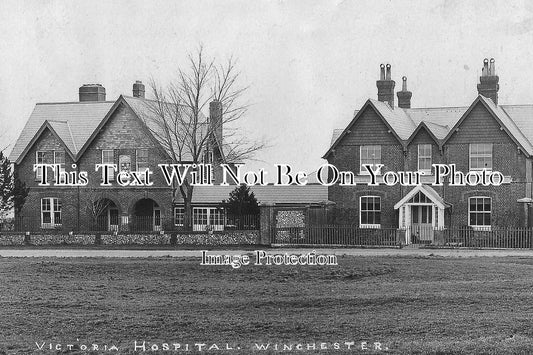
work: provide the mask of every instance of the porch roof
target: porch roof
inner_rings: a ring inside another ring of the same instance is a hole
[[[440,208],[443,209],[451,206],[449,203],[445,202],[443,198],[429,185],[417,185],[399,201],[394,205],[394,209],[399,209],[403,205],[409,201],[413,196],[419,192],[423,193],[423,194]]]

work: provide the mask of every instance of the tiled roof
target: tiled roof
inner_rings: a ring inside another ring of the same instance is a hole
[[[330,146],[338,139],[344,130],[345,129],[334,129],[333,132],[330,144]]]
[[[424,124],[431,133],[441,142],[447,138],[454,127],[471,107],[479,101],[483,102],[520,146],[522,146],[528,155],[533,155],[533,126],[531,123],[533,119],[533,105],[495,105],[493,101],[482,96],[479,96],[470,107],[413,108],[406,109],[397,107],[393,109],[386,103],[377,101],[372,99],[368,100],[398,137],[405,144],[416,130],[419,125]],[[345,129],[334,129],[330,147],[327,154],[331,151],[340,136]],[[353,124],[355,119],[349,125]]]
[[[152,100],[136,98],[135,97],[123,96],[125,100],[135,112],[140,119],[143,120],[156,139],[159,137],[165,137],[168,130],[164,128],[165,124],[161,116],[157,114],[158,106],[157,108],[158,102]],[[199,116],[200,122],[198,125],[198,130],[196,133],[198,140],[203,139],[208,132],[208,120],[200,111]],[[190,147],[184,147],[181,151],[181,161],[192,161],[192,155]],[[227,159],[231,160],[231,147],[223,140],[221,154],[227,153],[226,154]],[[183,145],[184,141],[179,142],[175,141],[175,137],[171,135],[171,139],[175,147],[181,144]],[[166,104],[167,106],[162,110],[175,110],[176,108],[171,104]],[[190,134],[190,130],[184,127],[182,131],[184,135]],[[186,110],[186,106],[180,106],[179,110]],[[172,152],[168,151],[166,152],[172,157]],[[189,141],[186,139],[185,143]]]
[[[254,194],[259,203],[270,204],[317,204],[327,202],[328,196],[328,187],[318,184],[310,184],[303,186],[292,185],[290,186],[277,186],[273,185],[259,186],[253,186],[249,188]],[[196,186],[193,191],[193,204],[208,204],[219,203],[229,198],[229,193],[234,190],[237,186],[225,186],[216,185],[212,186]],[[178,193],[175,203],[183,203],[182,195]]]
[[[163,132],[161,121],[154,112],[151,100],[123,96],[116,101],[104,101],[53,103],[38,103],[35,107],[10,154],[9,159],[14,162],[19,162],[24,152],[28,149],[29,145],[46,121],[68,149],[71,156],[76,157],[87,143],[97,128],[109,113],[115,103],[123,98],[136,114],[148,127],[153,132]],[[182,161],[191,161],[191,154],[188,149],[183,149]],[[207,127],[200,125],[199,136],[205,135]],[[226,142],[222,142],[223,150],[231,153],[230,147]],[[207,125],[207,119],[201,114],[201,118]]]
[[[533,135],[528,137],[532,140],[527,139],[522,128],[518,126],[516,121],[500,106],[494,104],[493,101],[482,96],[479,97],[485,101],[487,105],[489,105],[503,124],[505,128],[509,129],[509,132],[528,153],[529,155],[533,155],[533,146],[531,142],[533,141]]]
[[[18,161],[22,154],[41,127],[46,120],[63,141],[72,154],[76,155],[112,106],[114,102],[101,102],[81,102],[59,103],[38,103],[35,107],[11,152],[9,158],[13,162]]]

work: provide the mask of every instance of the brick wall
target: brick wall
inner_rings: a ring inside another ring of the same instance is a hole
[[[359,157],[361,145],[381,145],[383,171],[409,171],[416,170],[418,166],[418,144],[432,144],[432,163],[456,164],[458,170],[468,173],[469,169],[469,143],[493,143],[493,168],[512,178],[513,183],[495,187],[471,186],[459,187],[453,186],[433,187],[452,207],[447,209],[445,215],[445,224],[459,226],[468,225],[468,197],[484,196],[492,198],[492,224],[496,226],[507,226],[522,227],[526,222],[522,204],[515,201],[526,196],[528,164],[532,162],[527,159],[514,142],[481,103],[472,109],[471,113],[463,122],[458,131],[453,134],[441,152],[438,145],[424,128],[420,129],[404,153],[402,147],[386,129],[385,125],[372,109],[368,108],[350,129],[351,131],[337,146],[334,152],[328,158],[328,162],[341,170],[347,170],[359,173]],[[345,187],[337,185],[329,187],[328,192],[329,200],[335,202],[334,222],[338,224],[348,224],[359,225],[359,205],[360,197],[366,195],[380,196],[382,205],[381,225],[394,227],[398,225],[398,212],[392,207],[413,188],[409,187],[396,186],[369,186],[363,183],[356,186]]]

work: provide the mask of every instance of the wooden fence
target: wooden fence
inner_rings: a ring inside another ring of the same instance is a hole
[[[400,229],[392,227],[384,228],[360,228],[348,225],[322,225],[318,226],[272,228],[273,245],[285,245],[304,246],[308,245],[339,246],[369,246],[398,247],[410,244],[438,247],[500,248],[533,248],[533,228],[490,228],[474,230],[470,227],[449,227],[441,229],[422,230],[418,229]]]

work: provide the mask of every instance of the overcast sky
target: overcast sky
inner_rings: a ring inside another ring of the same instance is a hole
[[[253,104],[241,125],[254,135],[268,138],[272,147],[256,156],[264,162],[250,164],[255,168],[280,163],[289,163],[310,173],[322,163],[321,156],[327,151],[333,128],[344,128],[358,108],[369,98],[377,98],[376,83],[380,63],[390,63],[397,89],[403,75],[407,76],[413,107],[468,106],[477,95],[476,86],[484,57],[495,57],[497,73],[500,77],[500,104],[533,103],[533,2],[527,1],[308,1],[196,1],[2,1],[0,5],[0,118],[1,146],[15,142],[36,102],[78,101],[78,87],[84,83],[100,83],[105,86],[108,100],[114,100],[121,94],[130,95],[134,80],[146,82],[152,77],[163,83],[171,81],[190,53],[202,42],[207,54],[222,59],[234,54],[245,82],[251,85],[246,98]]]

